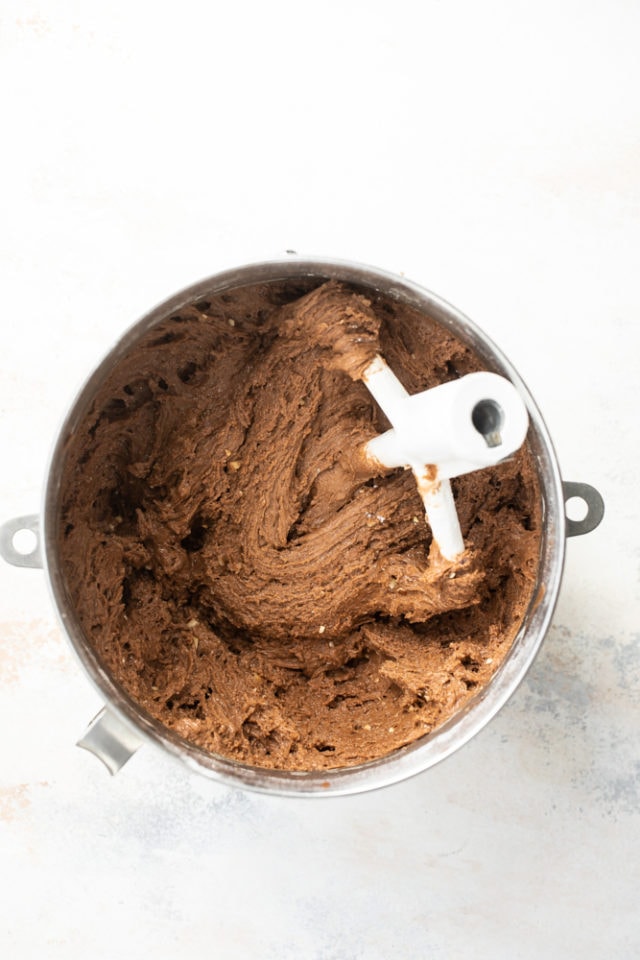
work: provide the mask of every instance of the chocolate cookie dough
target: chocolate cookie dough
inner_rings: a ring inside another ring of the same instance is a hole
[[[257,285],[196,301],[153,328],[115,367],[100,387],[91,412],[69,443],[63,483],[61,550],[69,594],[88,639],[106,668],[147,712],[185,738],[210,751],[257,766],[295,770],[348,766],[380,757],[436,729],[488,681],[510,647],[532,595],[539,549],[540,499],[534,467],[526,447],[506,463],[452,481],[467,552],[458,564],[445,563],[434,547],[411,471],[396,470],[377,476],[362,454],[363,443],[390,426],[358,377],[378,351],[412,393],[482,368],[478,358],[447,330],[406,305],[330,281]]]

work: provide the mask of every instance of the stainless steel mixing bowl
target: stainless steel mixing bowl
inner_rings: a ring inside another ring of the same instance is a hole
[[[48,472],[41,515],[16,518],[0,527],[0,553],[8,562],[21,566],[43,567],[61,625],[85,671],[107,703],[78,744],[94,752],[114,774],[145,741],[153,742],[194,770],[225,783],[274,794],[328,796],[357,793],[397,782],[423,771],[454,752],[481,730],[511,697],[531,665],[548,630],[560,588],[567,537],[588,532],[599,524],[604,510],[601,495],[590,485],[563,482],[548,430],[532,397],[510,362],[476,325],[444,300],[408,280],[378,269],[349,262],[296,258],[258,263],[222,272],[180,292],[151,311],[128,330],[91,375],[73,403],[57,437]],[[491,681],[453,717],[437,730],[381,759],[356,766],[327,771],[299,772],[268,770],[233,761],[198,748],[163,726],[130,699],[102,666],[84,635],[69,598],[59,559],[59,524],[62,480],[67,440],[87,415],[98,387],[114,366],[151,328],[193,301],[246,285],[304,278],[333,278],[365,287],[411,305],[449,329],[479,355],[488,369],[509,378],[525,401],[530,419],[528,442],[536,463],[543,504],[543,525],[536,589],[512,648]],[[25,528],[36,533],[36,545],[30,553],[19,553],[14,544],[14,535]],[[587,513],[582,521],[568,520],[564,502],[576,496],[586,501]]]

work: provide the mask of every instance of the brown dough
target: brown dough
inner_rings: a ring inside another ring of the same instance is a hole
[[[249,287],[193,304],[159,324],[116,366],[98,392],[91,415],[70,442],[64,476],[61,527],[63,570],[86,636],[115,678],[153,717],[205,749],[258,766],[304,770],[352,765],[382,756],[440,726],[488,681],[508,650],[532,595],[539,549],[540,491],[528,449],[502,464],[452,481],[467,551],[459,565],[446,564],[430,546],[431,537],[411,471],[398,470],[377,477],[359,452],[364,442],[389,426],[358,378],[375,353],[380,351],[411,393],[483,367],[473,353],[444,328],[409,307],[330,282],[318,286],[282,283]]]

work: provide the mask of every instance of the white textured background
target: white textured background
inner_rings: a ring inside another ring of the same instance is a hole
[[[208,784],[147,747],[112,781],[94,758],[72,746],[101,704],[69,653],[53,617],[41,572],[0,567],[0,956],[10,958],[216,957],[276,960],[630,958],[640,956],[640,724],[638,436],[640,197],[640,5],[634,0],[474,0],[161,3],[3,0],[0,6],[1,259],[0,442],[0,520],[37,510],[50,443],[76,387],[121,331],[156,302],[223,267],[285,252],[346,257],[402,272],[458,305],[494,338],[526,379],[548,422],[566,478],[594,483],[606,498],[607,516],[596,533],[570,542],[561,601],[543,651],[518,693],[485,732],[438,768],[387,791],[349,799],[317,801],[273,799]]]

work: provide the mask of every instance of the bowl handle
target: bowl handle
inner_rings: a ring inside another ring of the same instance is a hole
[[[142,740],[132,728],[111,711],[104,707],[91,722],[86,732],[76,745],[91,752],[102,761],[112,775],[116,774],[139,748],[142,744]]]
[[[605,509],[603,497],[594,487],[586,483],[563,481],[563,486],[565,507],[568,500],[576,498],[582,500],[587,506],[587,512],[582,520],[573,520],[566,516],[566,533],[567,537],[582,535],[590,532],[596,528],[603,519]]]
[[[40,531],[39,516],[34,514],[15,518],[6,522],[0,526],[0,555],[7,562],[15,566],[27,568],[42,568],[43,564],[40,540]],[[25,552],[18,550],[14,543],[15,535],[23,531],[28,531],[35,535],[35,544]]]

